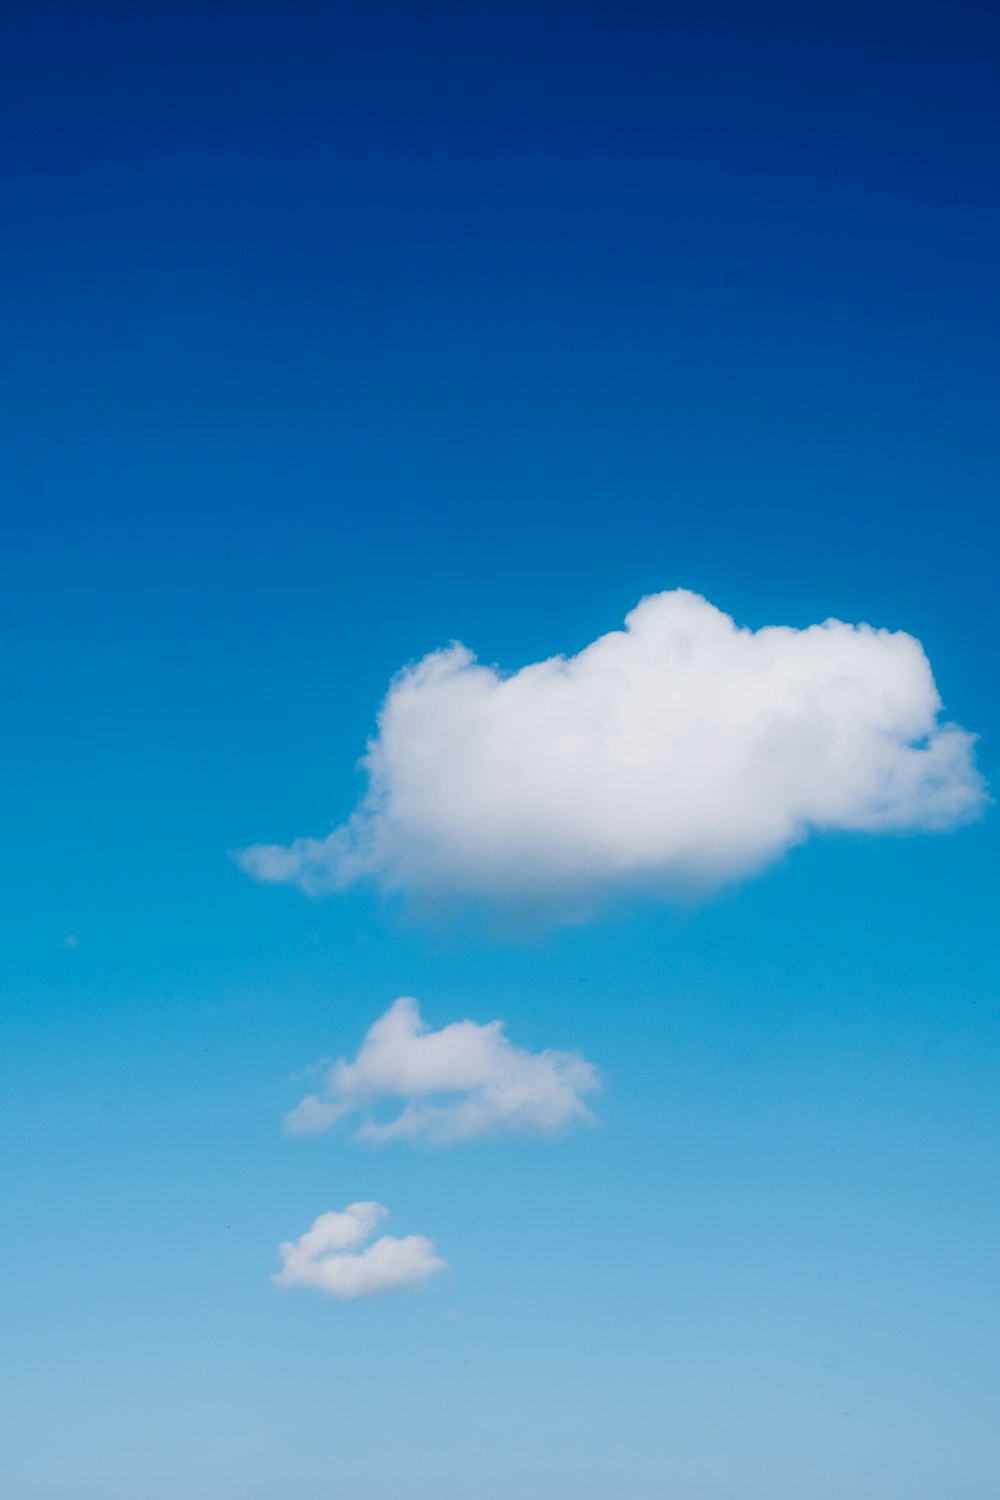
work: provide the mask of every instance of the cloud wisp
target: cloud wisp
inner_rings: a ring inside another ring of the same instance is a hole
[[[390,686],[364,759],[368,789],[352,818],[327,837],[253,846],[236,856],[245,871],[260,881],[295,884],[311,895],[371,878],[388,892],[552,905],[586,903],[636,885],[671,893],[702,890],[763,868],[815,831],[947,830],[978,815],[987,799],[973,756],[974,735],[939,718],[941,703],[926,654],[912,635],[831,620],[808,627],[742,628],[701,596],[677,589],[645,598],[626,618],[625,628],[600,637],[575,656],[549,658],[508,674],[481,663],[461,644],[431,654],[401,672]]]
[[[283,1269],[271,1278],[278,1288],[307,1287],[343,1300],[354,1300],[415,1287],[432,1276],[448,1269],[447,1262],[436,1256],[433,1242],[422,1236],[393,1237],[385,1234],[367,1244],[389,1213],[383,1204],[374,1202],[356,1202],[341,1212],[322,1213],[298,1240],[283,1243],[278,1247]]]
[[[402,996],[371,1026],[354,1060],[340,1059],[330,1068],[323,1092],[309,1095],[286,1117],[286,1128],[295,1135],[326,1130],[346,1116],[359,1113],[364,1116],[354,1138],[379,1144],[396,1140],[440,1144],[515,1133],[551,1134],[594,1119],[583,1098],[600,1087],[596,1067],[578,1053],[548,1049],[535,1053],[512,1045],[500,1020],[482,1024],[463,1019],[433,1031],[423,1022],[417,1000]],[[386,1121],[376,1117],[379,1105],[402,1102],[402,1110]]]

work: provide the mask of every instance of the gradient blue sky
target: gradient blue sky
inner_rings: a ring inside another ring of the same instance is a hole
[[[586,645],[651,590],[692,587],[750,626],[840,618],[909,630],[925,643],[949,716],[981,734],[979,765],[997,780],[998,17],[987,5],[776,7],[612,5],[51,5],[9,16],[0,77],[6,172],[2,250],[5,533],[0,591],[5,812],[2,1071],[4,1292],[0,1491],[15,1500],[283,1500],[295,1494],[363,1499],[995,1500],[999,1469],[997,818],[939,837],[817,839],[764,874],[697,906],[630,901],[579,926],[516,934],[461,920],[430,926],[363,889],[319,902],[248,881],[227,851],[322,830],[350,813],[361,784],[355,765],[392,672],[455,636],[505,668]],[[307,1063],[355,1048],[373,1019],[402,993],[418,995],[430,1022],[504,1017],[516,1042],[583,1049],[606,1077],[596,1131],[413,1151],[281,1134]],[[355,1198],[388,1203],[395,1232],[432,1235],[453,1270],[417,1293],[349,1305],[271,1287],[278,1243]]]

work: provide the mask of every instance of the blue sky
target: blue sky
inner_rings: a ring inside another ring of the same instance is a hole
[[[363,881],[319,899],[247,879],[230,851],[327,833],[365,791],[357,763],[394,672],[455,639],[507,671],[587,647],[652,592],[690,588],[750,628],[838,619],[911,632],[924,645],[949,719],[978,735],[978,768],[996,786],[997,198],[997,23],[986,7],[676,8],[646,6],[40,6],[16,17],[0,68],[8,173],[3,258],[5,534],[0,601],[7,809],[1,973],[5,1297],[0,1486],[16,1500],[266,1500],[291,1494],[498,1500],[511,1494],[691,1500],[990,1500],[996,1494],[998,1370],[996,815],[939,835],[825,832],[703,898],[630,888],[571,922],[415,904]],[[346,1128],[298,1138],[281,1127],[316,1059],[355,1055],[370,1025],[401,995],[418,996],[429,1026],[503,1018],[517,1047],[581,1051],[602,1073],[594,1128],[437,1144],[356,1144]],[[272,1285],[280,1243],[357,1200],[387,1204],[389,1234],[428,1236],[451,1267],[414,1291],[350,1302]]]

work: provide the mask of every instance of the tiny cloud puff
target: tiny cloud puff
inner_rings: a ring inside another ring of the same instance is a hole
[[[283,1243],[278,1247],[283,1269],[271,1278],[278,1288],[307,1287],[347,1301],[414,1287],[433,1275],[448,1270],[447,1262],[435,1255],[433,1241],[421,1236],[396,1237],[384,1235],[362,1248],[389,1213],[385,1206],[376,1202],[356,1202],[341,1212],[322,1213],[298,1240]]]

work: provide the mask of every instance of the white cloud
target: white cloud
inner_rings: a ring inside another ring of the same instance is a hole
[[[548,1049],[535,1053],[513,1046],[498,1020],[482,1025],[466,1019],[432,1032],[422,1020],[417,1000],[402,996],[371,1026],[354,1061],[339,1059],[328,1072],[324,1094],[309,1094],[285,1120],[293,1134],[323,1131],[344,1116],[361,1110],[366,1115],[355,1138],[380,1143],[400,1139],[438,1144],[509,1133],[549,1133],[593,1118],[582,1097],[599,1087],[597,1069],[580,1054]],[[376,1120],[370,1112],[384,1100],[405,1101],[401,1112],[386,1122]]]
[[[271,1278],[276,1287],[305,1286],[347,1301],[415,1286],[434,1274],[447,1270],[447,1263],[435,1255],[433,1241],[418,1235],[399,1239],[385,1234],[361,1249],[388,1215],[388,1209],[376,1202],[360,1202],[349,1205],[343,1212],[327,1212],[318,1217],[307,1232],[294,1242],[284,1242],[278,1247],[283,1269]]]
[[[802,630],[784,626],[743,629],[699,595],[679,590],[647,597],[626,618],[625,629],[602,636],[574,657],[554,657],[507,675],[481,663],[461,644],[430,654],[398,675],[390,687],[364,760],[369,787],[356,813],[328,837],[247,848],[237,858],[260,881],[294,883],[311,894],[372,877],[386,890],[560,903],[639,883],[671,890],[704,887],[761,868],[815,831],[946,830],[978,814],[987,799],[973,759],[974,736],[938,719],[941,702],[922,645],[908,634],[829,620]]]

